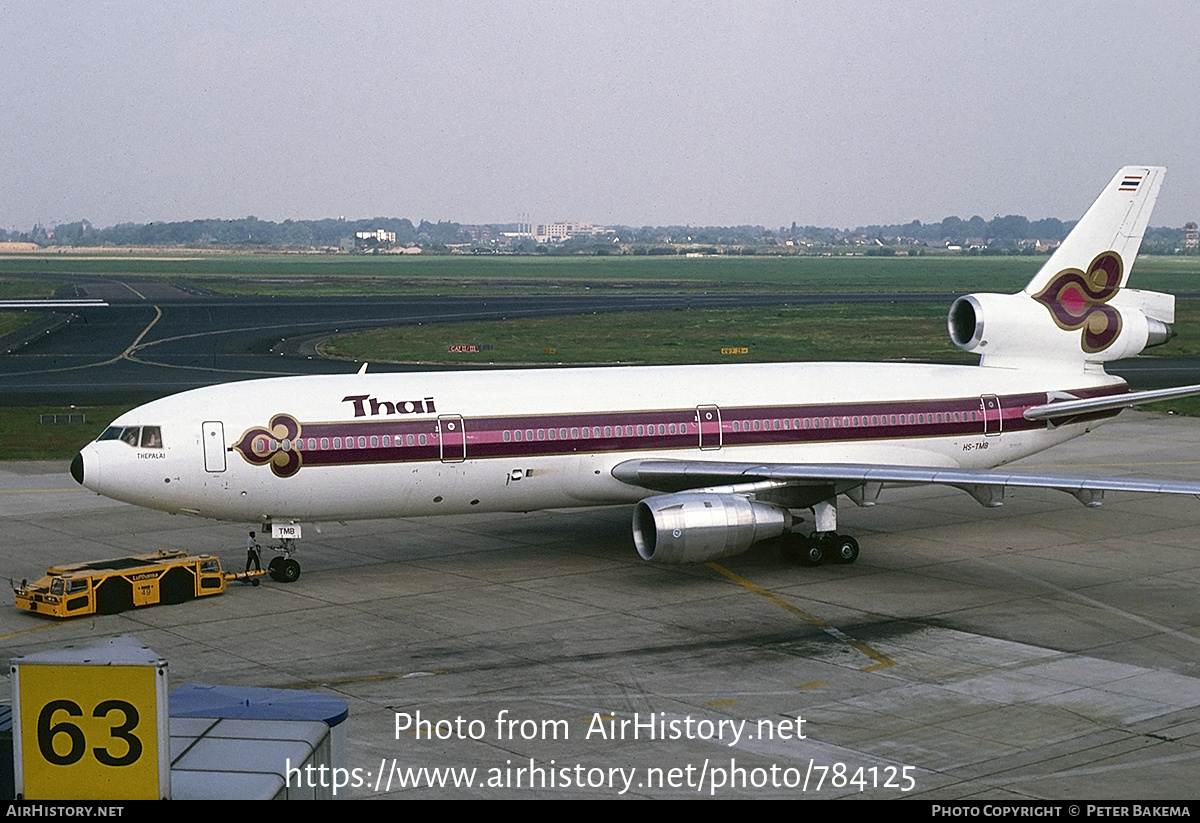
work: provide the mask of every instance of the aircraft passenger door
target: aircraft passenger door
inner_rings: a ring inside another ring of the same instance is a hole
[[[699,405],[697,409],[697,420],[699,432],[699,448],[703,450],[719,450],[722,445],[722,437],[720,411],[716,405]]]
[[[206,472],[222,472],[226,470],[226,450],[223,431],[223,423],[219,421],[207,421],[202,423],[202,436],[204,459],[204,467]]]
[[[999,399],[996,395],[982,395],[981,400],[981,407],[983,415],[984,436],[998,436],[1002,431],[1002,422],[1001,405]]]
[[[440,446],[440,458],[442,462],[452,463],[465,461],[466,457],[466,443],[465,428],[463,418],[458,415],[440,415],[438,419],[438,430]]]

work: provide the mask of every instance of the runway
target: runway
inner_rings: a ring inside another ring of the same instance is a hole
[[[10,405],[136,403],[197,387],[236,380],[291,374],[329,374],[354,370],[355,365],[314,356],[313,343],[341,331],[391,325],[580,314],[596,312],[795,305],[831,303],[941,302],[949,306],[956,294],[857,294],[645,295],[604,292],[583,295],[467,297],[441,296],[291,299],[225,297],[183,288],[163,281],[75,276],[73,285],[58,296],[103,299],[109,305],[73,310],[48,332],[0,357],[0,402]],[[1110,370],[1125,377],[1136,390],[1200,382],[1200,363],[1192,359],[1140,358],[1118,364]],[[374,371],[411,370],[422,368],[379,364]]]
[[[371,778],[338,794],[354,797],[821,797],[1029,799],[1192,798],[1200,755],[1200,549],[1200,506],[1190,498],[1114,494],[1095,511],[1056,491],[1021,492],[999,509],[985,509],[954,489],[889,489],[873,510],[843,506],[840,525],[863,544],[858,564],[807,569],[784,565],[770,544],[714,565],[658,568],[638,560],[631,544],[629,507],[307,526],[300,554],[305,572],[297,583],[234,588],[219,598],[61,624],[0,608],[0,635],[10,656],[111,635],[131,634],[169,660],[171,681],[310,688],[341,695],[351,704],[348,766]],[[228,566],[241,567],[243,526],[175,517],[114,503],[79,489],[61,465],[6,463],[0,465],[0,560],[6,576],[37,577],[49,564],[165,548],[219,554]],[[1068,471],[1194,479],[1200,472],[1200,420],[1126,411],[1091,435],[1016,465]],[[416,716],[429,720],[481,720],[482,736],[427,740],[396,729],[396,714]],[[674,723],[680,737],[632,739],[603,731],[635,720]],[[465,769],[472,787],[429,787],[430,772],[404,772],[409,768]],[[572,785],[545,785],[554,769],[568,769]],[[804,774],[808,789],[771,785]],[[537,723],[505,728],[498,718]]]

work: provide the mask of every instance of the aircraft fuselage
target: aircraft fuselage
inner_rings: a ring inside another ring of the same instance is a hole
[[[83,449],[79,468],[85,486],[103,495],[163,511],[236,521],[333,520],[539,509],[635,502],[653,493],[613,478],[612,468],[633,458],[789,463],[857,463],[992,468],[1068,440],[1111,413],[1094,414],[1052,427],[1022,418],[1025,409],[1044,404],[1053,391],[1082,398],[1127,392],[1124,382],[1098,370],[1089,374],[897,363],[817,363],[672,367],[629,367],[436,373],[386,373],[256,380],[195,390],[147,404],[115,420],[102,438]],[[145,443],[145,431],[160,430],[159,445]]]

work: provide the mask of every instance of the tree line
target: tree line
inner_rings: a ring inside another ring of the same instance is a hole
[[[538,245],[527,239],[513,239],[504,235],[518,231],[517,223],[470,226],[450,221],[412,223],[408,218],[289,220],[274,222],[252,216],[230,220],[208,219],[176,222],[124,223],[101,229],[86,220],[46,227],[37,224],[27,232],[0,230],[0,240],[32,242],[45,246],[158,246],[163,247],[276,248],[361,250],[379,247],[375,241],[353,243],[356,232],[394,231],[395,245],[437,251],[452,246],[468,246],[477,252],[503,248],[528,253],[615,253],[618,249],[645,254],[674,254],[686,249],[727,251],[735,247],[745,253],[780,246],[803,248],[862,246],[883,250],[905,247],[918,250],[952,246],[996,254],[1035,250],[1061,241],[1075,224],[1052,218],[1030,220],[1017,214],[992,219],[947,217],[939,222],[860,226],[852,229],[793,224],[776,229],[755,225],[723,226],[612,226],[601,235],[575,238],[562,244]],[[1142,248],[1147,252],[1174,253],[1183,250],[1185,228],[1157,227],[1148,229]]]

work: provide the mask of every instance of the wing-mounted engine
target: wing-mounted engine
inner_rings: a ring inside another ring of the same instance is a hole
[[[633,516],[634,540],[640,556],[647,561],[674,564],[710,561],[743,553],[755,543],[782,535],[792,527],[792,516],[786,508],[757,501],[746,495],[687,492],[650,497],[638,503]]]
[[[1170,324],[1174,322],[1174,299],[1172,295],[1125,289],[1105,294],[1103,289],[1086,290],[1072,278],[1061,278],[1072,282],[1053,281],[1037,295],[981,293],[958,298],[951,306],[947,320],[951,340],[963,350],[979,354],[983,366],[1026,366],[1038,362],[1070,363],[1104,363],[1136,355],[1144,349],[1167,342],[1173,335]]]

